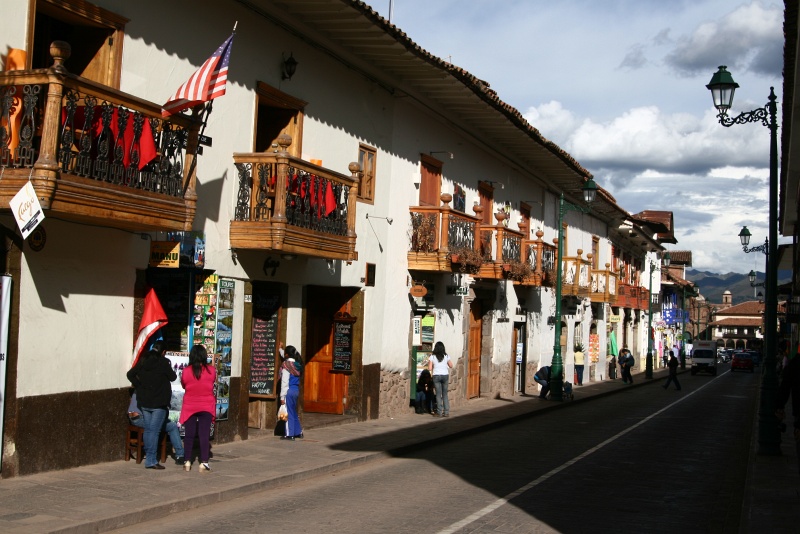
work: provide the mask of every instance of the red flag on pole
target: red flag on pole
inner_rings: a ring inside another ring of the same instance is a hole
[[[168,322],[167,317],[159,300],[154,289],[150,288],[147,293],[144,300],[144,309],[141,322],[138,330],[138,334],[133,352],[133,360],[132,367],[135,367],[144,348],[148,340],[154,333]]]
[[[234,32],[190,78],[176,92],[164,105],[162,109],[162,116],[167,117],[183,110],[211,100],[225,94],[226,89],[228,66]]]

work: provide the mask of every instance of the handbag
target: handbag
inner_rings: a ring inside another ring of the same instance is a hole
[[[274,436],[286,436],[286,428],[288,416],[288,411],[285,405],[281,405],[278,411],[278,415],[276,425],[274,431]]]

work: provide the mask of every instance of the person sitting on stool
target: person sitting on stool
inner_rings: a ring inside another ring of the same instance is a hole
[[[166,419],[163,431],[167,433],[174,450],[176,465],[183,465],[184,461],[184,448],[183,441],[180,435],[180,430],[178,426],[175,422]],[[139,411],[136,394],[135,392],[131,395],[131,400],[128,409],[128,417],[131,424],[144,429],[144,419]]]

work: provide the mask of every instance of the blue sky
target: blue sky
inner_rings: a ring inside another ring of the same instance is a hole
[[[759,123],[722,127],[717,121],[709,92],[705,87],[719,65],[726,65],[738,84],[732,112],[736,114],[765,106],[773,85],[781,106],[783,41],[783,2],[740,2],[730,0],[393,0],[391,21],[428,52],[457,65],[489,83],[502,100],[518,109],[542,134],[571,154],[632,214],[647,209],[674,211],[677,245],[668,245],[675,250],[693,250],[693,268],[717,273],[764,271],[764,255],[743,253],[737,236],[743,224],[753,233],[753,244],[761,244],[767,235],[769,155],[769,130]],[[390,0],[372,0],[369,4],[385,18],[390,18]]]

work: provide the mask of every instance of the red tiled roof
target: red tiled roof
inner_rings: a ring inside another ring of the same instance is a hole
[[[724,309],[719,311],[717,315],[722,315],[729,316],[727,315],[744,316],[757,316],[763,313],[765,306],[764,302],[756,301],[747,301]]]

